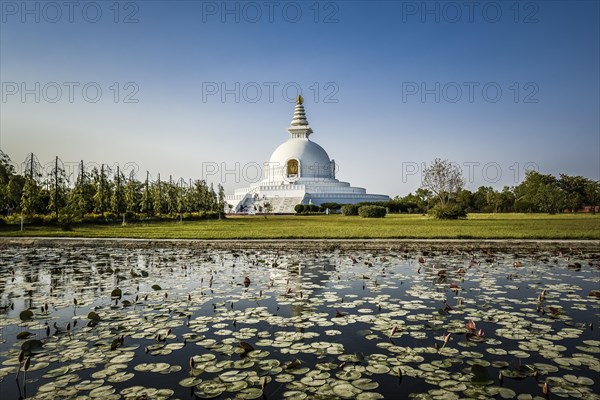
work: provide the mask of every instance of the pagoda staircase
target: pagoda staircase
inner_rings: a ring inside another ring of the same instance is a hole
[[[296,205],[302,203],[303,197],[272,197],[267,200],[272,206],[272,213],[277,214],[286,214],[295,213],[295,209],[294,209]]]

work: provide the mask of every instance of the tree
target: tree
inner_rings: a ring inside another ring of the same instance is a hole
[[[208,191],[207,204],[207,210],[214,211],[216,211],[217,205],[217,195],[214,189],[213,183],[211,183],[209,193]]]
[[[456,201],[459,206],[467,212],[477,211],[473,204],[474,194],[467,189],[460,189],[456,196]]]
[[[41,203],[41,189],[38,184],[37,180],[41,175],[39,162],[33,153],[30,153],[27,157],[25,162],[26,168],[26,172],[20,204],[22,214],[26,216],[39,211]]]
[[[540,211],[552,214],[558,213],[564,209],[566,202],[566,195],[557,184],[541,184],[538,188],[536,195],[535,202]]]
[[[169,215],[175,215],[178,211],[178,206],[177,202],[178,194],[178,189],[177,185],[173,181],[172,176],[169,176],[169,181],[166,185],[166,191],[165,189],[166,195],[166,210]]]
[[[141,186],[139,182],[135,179],[132,171],[128,180],[125,186],[125,191],[124,195],[125,197],[125,201],[126,211],[133,214],[138,212],[141,196]]]
[[[490,212],[494,211],[493,202],[494,204],[494,191],[492,187],[480,186],[477,191],[473,193],[473,210],[479,212]]]
[[[267,218],[268,214],[269,214],[273,211],[273,207],[271,203],[267,202],[265,202],[263,206],[263,214],[265,219]]]
[[[571,176],[561,173],[558,182],[559,187],[563,190],[566,196],[565,205],[571,212],[576,212],[581,209],[582,209],[586,200],[586,184],[588,180],[581,176]]]
[[[0,185],[4,184],[8,184],[11,176],[15,174],[15,170],[8,155],[0,150]]]
[[[122,215],[123,224],[125,224],[125,213],[127,208],[125,198],[125,191],[124,178],[120,170],[118,165],[114,179],[114,183],[113,181],[114,188],[112,192],[111,203],[111,211],[118,215]]]
[[[94,185],[90,180],[90,175],[86,172],[83,160],[80,160],[79,169],[77,179],[73,188],[69,193],[68,204],[73,213],[81,218],[87,213],[93,212],[94,208],[94,199],[95,189]]]
[[[551,175],[544,175],[532,170],[526,171],[525,180],[515,188],[515,208],[520,211],[539,212],[555,213],[564,210],[566,198],[565,192],[560,187],[557,179]]]
[[[9,210],[16,211],[21,211],[21,201],[23,190],[25,183],[25,178],[21,175],[12,175],[9,180],[6,190],[6,204]]]
[[[154,214],[160,217],[163,211],[164,205],[164,195],[163,186],[160,178],[160,174],[158,174],[158,178],[156,183],[154,185],[153,195],[152,197]]]
[[[450,201],[454,200],[458,191],[462,189],[465,183],[463,178],[461,169],[447,160],[443,160],[436,158],[430,166],[425,169],[422,184],[423,188],[431,191],[438,199],[441,205],[444,206]]]
[[[403,197],[398,199],[406,209],[409,213],[413,213],[417,212],[424,213],[428,211],[431,198],[432,194],[428,189],[420,188],[415,191],[415,194],[410,193]]]
[[[9,183],[14,175],[15,173],[14,168],[8,156],[0,150],[0,210],[4,211],[8,211],[10,207],[9,192]]]
[[[104,217],[106,211],[108,211],[110,206],[111,192],[107,174],[107,170],[103,163],[99,172],[96,167],[93,172],[94,177],[95,195],[93,196],[94,206],[94,211],[100,213]]]
[[[41,191],[35,179],[27,177],[24,185],[20,204],[22,213],[27,216],[33,214],[39,210],[39,206],[41,201]]]
[[[148,217],[152,217],[154,208],[153,207],[152,194],[151,187],[149,181],[149,173],[147,170],[146,178],[143,189],[140,202],[140,210],[142,213],[146,213]]]
[[[180,223],[182,220],[183,212],[185,211],[186,207],[186,198],[185,196],[186,192],[184,187],[184,183],[183,179],[180,179],[180,180],[176,186],[176,209],[179,216]]]
[[[223,186],[220,184],[218,184],[218,195],[217,204],[219,215],[219,220],[221,217],[221,213],[222,215],[225,211],[225,192]]]
[[[600,203],[600,181],[596,181],[588,180],[585,185],[585,199],[588,205],[591,206],[591,210],[592,214],[596,214],[596,208]]]
[[[499,212],[512,212],[514,207],[515,199],[515,195],[512,189],[507,186],[504,186],[502,192],[498,192],[499,200]]]
[[[61,209],[67,205],[67,180],[63,164],[56,155],[54,166],[51,172],[51,175],[49,180],[50,194],[48,207],[50,212],[53,212],[56,218],[58,219]]]

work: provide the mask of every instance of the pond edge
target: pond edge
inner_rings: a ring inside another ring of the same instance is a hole
[[[130,248],[191,248],[229,250],[245,249],[250,250],[344,250],[356,251],[363,250],[408,251],[498,251],[515,253],[525,251],[529,252],[596,253],[600,248],[600,240],[557,240],[553,239],[543,240],[505,239],[242,239],[232,240],[226,239],[218,240],[196,239],[155,239],[109,238],[34,237],[21,238],[7,237],[0,237],[0,248],[15,247],[107,247]]]

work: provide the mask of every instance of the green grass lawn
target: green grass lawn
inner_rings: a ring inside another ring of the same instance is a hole
[[[75,225],[72,231],[64,231],[57,227],[45,226],[26,226],[24,232],[20,232],[18,226],[7,226],[0,228],[0,236],[19,237],[23,236],[110,237],[142,238],[225,239],[322,238],[478,238],[492,239],[496,238],[533,239],[600,239],[600,215],[572,214],[549,215],[543,214],[471,214],[468,219],[455,221],[437,220],[421,215],[391,214],[382,219],[367,219],[337,215],[287,216],[270,216],[266,219],[261,216],[235,216],[222,220],[186,221],[182,223],[174,222],[131,223],[125,226],[119,224],[97,225]]]

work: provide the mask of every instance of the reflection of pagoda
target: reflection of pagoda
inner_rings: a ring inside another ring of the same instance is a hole
[[[308,138],[313,132],[307,120],[303,104],[303,96],[298,96],[296,103],[294,115],[288,130],[291,136],[288,140],[275,149],[265,169],[265,179],[250,187],[236,190],[234,195],[227,196],[226,200],[234,212],[242,212],[247,211],[264,202],[269,202],[273,208],[273,213],[292,213],[296,204],[319,204],[333,202],[341,204],[353,204],[361,202],[368,202],[387,201],[390,197],[383,195],[367,194],[365,188],[353,187],[348,183],[337,180],[335,176],[335,161],[330,159],[326,151],[316,143]]]
[[[317,305],[311,303],[309,299],[317,295],[325,290],[327,285],[331,280],[330,275],[337,269],[337,265],[329,260],[320,260],[320,264],[307,266],[303,264],[304,258],[287,266],[281,266],[270,269],[270,279],[282,282],[288,281],[287,287],[291,288],[291,298],[292,302],[287,317],[293,317],[302,316],[305,311],[314,311]],[[304,302],[299,301],[299,294],[302,290],[304,294]],[[307,282],[310,283],[310,295],[307,289]],[[280,311],[281,314],[286,311]]]

